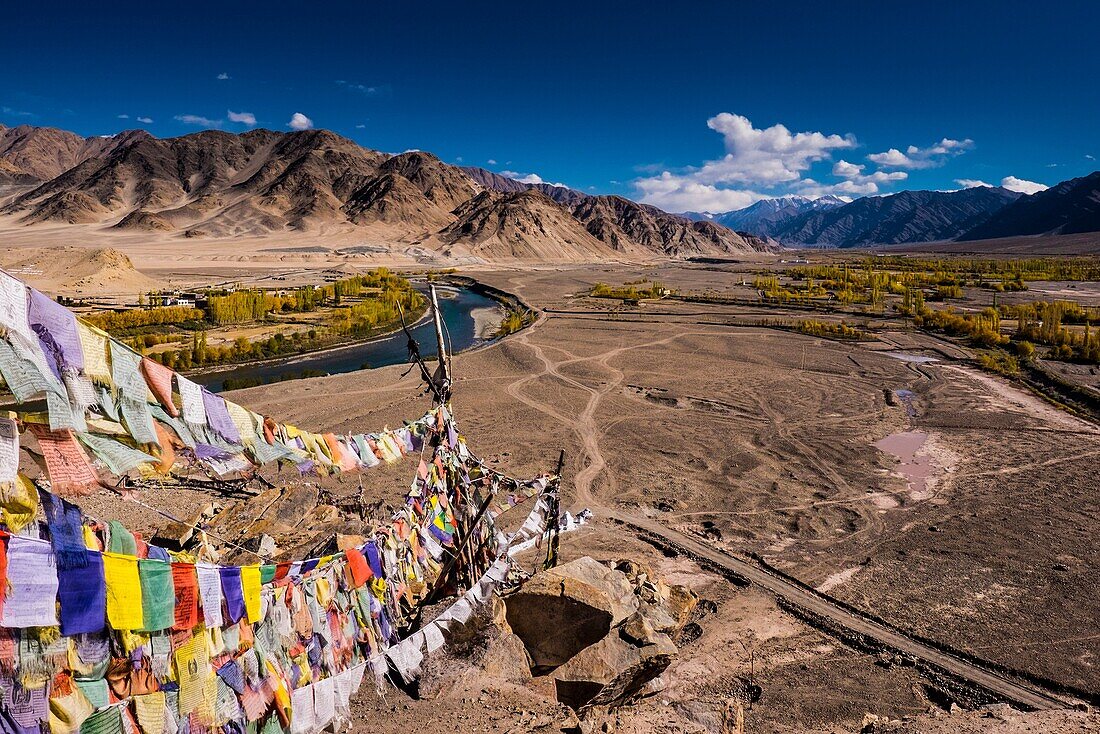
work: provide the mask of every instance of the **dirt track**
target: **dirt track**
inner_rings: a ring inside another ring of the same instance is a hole
[[[989,669],[947,653],[901,632],[845,608],[826,595],[807,589],[767,570],[755,563],[734,557],[696,539],[666,527],[654,521],[616,511],[603,509],[611,518],[645,533],[657,536],[688,554],[732,573],[763,588],[797,607],[850,632],[867,637],[892,650],[912,656],[950,674],[966,680],[1012,703],[1036,710],[1069,708],[1068,702],[1036,686],[1009,678]]]

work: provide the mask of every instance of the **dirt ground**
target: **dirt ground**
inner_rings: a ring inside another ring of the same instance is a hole
[[[925,336],[867,344],[843,343],[753,326],[758,310],[666,302],[630,308],[581,296],[594,281],[621,283],[643,276],[676,287],[732,293],[752,268],[671,265],[654,268],[595,267],[537,271],[497,270],[469,273],[548,311],[539,324],[499,343],[455,357],[455,412],[473,450],[518,476],[552,468],[561,449],[566,450],[566,507],[594,509],[595,523],[563,538],[564,555],[647,558],[676,583],[689,583],[714,606],[664,677],[665,690],[618,714],[617,731],[722,731],[724,710],[752,669],[763,694],[747,714],[746,731],[859,731],[867,713],[892,719],[927,715],[939,706],[928,682],[912,668],[886,665],[795,619],[760,590],[740,588],[680,557],[671,557],[601,518],[600,507],[630,508],[743,555],[758,553],[774,566],[902,629],[1020,672],[1100,695],[1097,569],[1100,563],[1097,429],[998,379],[953,363],[964,351]],[[400,367],[239,390],[234,399],[257,410],[312,428],[370,430],[421,415],[427,404]],[[441,700],[415,701],[391,690],[382,702],[367,694],[357,705],[356,730],[383,732],[436,723],[456,724],[464,731],[558,731],[566,714],[528,690],[484,689],[475,681]],[[892,457],[872,444],[904,430],[928,435],[921,448],[932,471],[926,491],[913,491]],[[397,466],[363,478],[369,494],[394,500],[408,481]],[[1086,730],[1096,717],[1070,717],[1063,731]],[[102,517],[129,509],[105,498],[96,508]],[[918,364],[891,356],[903,350],[939,360]],[[180,513],[203,498],[171,498]],[[356,492],[358,479],[342,479],[337,492]]]

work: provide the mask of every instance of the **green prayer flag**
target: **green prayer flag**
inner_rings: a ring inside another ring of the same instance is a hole
[[[167,629],[173,626],[175,619],[175,593],[171,565],[162,561],[149,559],[140,559],[138,568],[142,595],[143,629],[147,631],[157,631]]]

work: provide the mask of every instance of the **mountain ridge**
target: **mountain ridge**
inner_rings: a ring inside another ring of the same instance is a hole
[[[1028,236],[1048,234],[1076,234],[1100,231],[1100,170],[1085,176],[1064,181],[1043,191],[1021,197],[999,211],[983,223],[968,231],[957,239],[965,241],[980,240],[1016,236]]]
[[[61,223],[189,237],[263,236],[277,232],[364,233],[461,257],[575,261],[617,258],[636,260],[771,250],[773,246],[761,238],[739,234],[712,223],[700,224],[621,197],[593,197],[573,190],[544,184],[527,185],[481,169],[464,169],[446,164],[430,153],[415,150],[396,155],[374,151],[328,130],[278,132],[259,128],[237,134],[212,129],[163,140],[140,131],[93,139],[53,129],[24,126],[15,133],[0,127],[5,153],[0,156],[0,173],[14,190],[0,205],[0,212],[26,225]],[[503,196],[482,196],[490,191]]]

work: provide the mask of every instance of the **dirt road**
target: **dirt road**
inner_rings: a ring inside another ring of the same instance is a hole
[[[603,515],[645,533],[656,536],[685,552],[730,572],[835,625],[867,637],[887,647],[921,660],[955,676],[962,678],[1011,702],[1035,710],[1063,709],[1069,707],[1069,703],[1036,686],[1008,678],[996,672],[945,652],[841,606],[827,596],[794,583],[752,562],[730,555],[707,543],[669,528],[655,521],[630,515],[608,508],[600,508]]]

